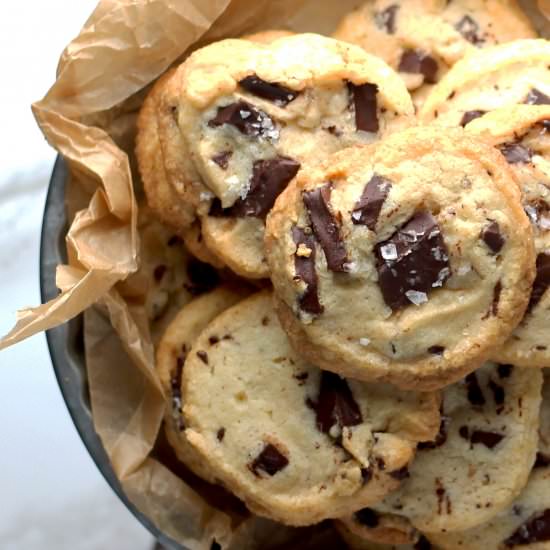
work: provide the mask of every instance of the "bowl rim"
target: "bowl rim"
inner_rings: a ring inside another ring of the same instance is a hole
[[[153,536],[158,543],[167,550],[188,550],[160,531],[156,525],[133,505],[125,494],[115,474],[100,438],[94,429],[91,411],[87,397],[88,393],[83,345],[83,314],[64,324],[46,331],[46,341],[57,382],[70,416],[79,435],[90,456],[108,484],[133,515]],[[43,304],[59,295],[55,282],[55,274],[56,266],[66,261],[65,238],[68,227],[65,208],[65,190],[69,174],[67,164],[60,154],[54,164],[47,192],[41,230],[39,261],[40,295]]]

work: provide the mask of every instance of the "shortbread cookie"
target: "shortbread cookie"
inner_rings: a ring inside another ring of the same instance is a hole
[[[492,350],[506,340],[520,320],[527,305],[534,273],[534,252],[531,227],[520,203],[519,191],[509,167],[497,150],[466,136],[461,129],[414,128],[395,135],[376,145],[344,151],[328,159],[320,168],[303,172],[278,200],[267,222],[266,243],[281,322],[294,345],[305,358],[325,369],[358,379],[389,382],[406,389],[436,389],[457,380],[480,365]]]
[[[245,290],[239,291],[225,287],[221,287],[194,300],[183,308],[167,328],[159,344],[156,355],[156,369],[167,398],[167,408],[165,416],[165,432],[168,440],[174,449],[179,459],[184,463],[196,474],[207,481],[216,482],[215,474],[200,457],[188,442],[185,436],[185,424],[183,420],[182,407],[181,381],[186,359],[196,339],[202,331],[214,318],[246,296]]]
[[[315,164],[331,153],[353,144],[371,142],[405,124],[403,117],[413,113],[411,99],[401,79],[382,61],[365,53],[362,49],[317,35],[309,34],[285,37],[268,44],[260,44],[242,40],[226,40],[212,44],[192,54],[178,70],[165,95],[170,97],[165,110],[166,132],[161,132],[166,165],[177,167],[172,178],[183,181],[187,178],[204,182],[182,186],[195,195],[189,198],[200,216],[205,243],[225,263],[238,274],[250,278],[266,278],[269,273],[263,250],[264,219],[278,195],[302,167]],[[187,173],[183,153],[192,159],[197,174]]]
[[[536,38],[537,34],[530,22],[514,0],[425,0],[377,0],[367,2],[363,6],[344,17],[333,36],[337,38],[360,46],[369,52],[382,58],[403,77],[409,90],[421,90],[437,82],[457,61],[476,49],[524,38]]]
[[[542,382],[542,371],[488,363],[461,382],[448,387],[443,391],[442,422],[439,436],[433,443],[421,444],[415,459],[409,468],[410,477],[404,481],[400,488],[375,507],[379,511],[403,516],[409,519],[414,527],[425,533],[445,533],[465,530],[489,520],[505,508],[519,495],[526,483],[536,457]]]
[[[429,535],[430,539],[444,550],[464,550],[469,549],[496,550],[515,548],[534,550],[544,550],[550,548],[550,386],[547,370],[545,373],[539,432],[539,452],[527,485],[520,495],[504,510],[482,525],[464,532]]]
[[[323,372],[302,360],[290,346],[274,312],[271,292],[262,292],[238,304],[215,319],[201,334],[187,358],[183,375],[182,391],[187,438],[223,483],[246,503],[252,512],[292,525],[305,525],[344,515],[379,500],[388,492],[397,488],[414,453],[416,442],[435,437],[439,426],[439,394],[402,392],[388,385],[371,385],[341,378],[329,372]]]
[[[480,114],[518,104],[546,102],[550,93],[550,42],[542,39],[525,39],[484,49],[466,57],[457,63],[430,92],[418,115],[419,121],[424,124],[429,123],[446,126],[465,126],[474,118]]]
[[[492,355],[496,361],[515,364],[519,366],[550,367],[550,292],[547,288],[550,284],[550,135],[547,131],[550,127],[550,105],[522,105],[492,112],[472,121],[466,128],[469,133],[480,138],[501,150],[516,175],[521,188],[523,206],[531,221],[534,230],[537,273],[527,312],[523,320],[506,343],[495,350]],[[550,104],[550,97],[543,99]]]

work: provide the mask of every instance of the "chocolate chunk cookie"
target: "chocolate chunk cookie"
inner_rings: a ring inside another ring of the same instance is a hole
[[[466,57],[457,63],[431,91],[419,112],[418,117],[421,123],[433,123],[444,126],[466,126],[474,119],[489,111],[521,104],[543,104],[550,95],[550,42],[542,39],[525,39],[484,49]]]
[[[536,263],[537,273],[526,315],[509,340],[491,355],[496,361],[524,366],[545,367],[550,366],[550,328],[548,324],[550,309],[550,292],[548,288],[550,284],[550,136],[548,129],[550,122],[550,98],[546,98],[547,105],[523,105],[495,111],[473,121],[467,127],[467,132],[500,149],[516,176],[521,188],[523,206],[532,224],[535,237]],[[530,94],[538,103],[542,101],[540,93],[535,90]]]
[[[489,550],[518,548],[532,550],[542,550],[550,547],[550,386],[547,370],[545,374],[539,433],[539,444],[537,457],[526,486],[517,498],[487,522],[477,527],[461,532],[429,535],[430,540],[444,550],[485,549]]]
[[[179,459],[189,467],[196,475],[210,482],[216,482],[216,475],[200,457],[188,442],[185,436],[185,425],[182,411],[183,407],[181,385],[182,377],[187,357],[196,339],[202,331],[214,318],[246,296],[247,292],[222,287],[195,299],[182,309],[167,328],[158,346],[156,357],[156,369],[167,398],[165,421],[165,432],[168,440],[174,449]]]
[[[344,379],[330,372],[324,372],[304,361],[291,347],[274,311],[272,293],[262,292],[238,304],[218,317],[203,331],[187,357],[183,374],[183,393],[185,436],[221,481],[245,502],[254,513],[293,525],[306,525],[347,514],[377,501],[388,492],[398,487],[404,470],[412,459],[417,442],[434,438],[439,426],[439,395],[435,393],[402,392],[386,384],[372,385]]]
[[[536,38],[536,32],[515,1],[503,0],[454,0],[450,2],[443,0],[377,0],[366,3],[343,18],[333,37],[358,45],[383,59],[403,77],[409,90],[415,91],[415,103],[419,104],[430,88],[459,60],[476,49],[524,38]]]
[[[186,150],[196,172],[197,183],[192,201],[200,219],[205,243],[225,263],[238,274],[250,278],[266,278],[269,273],[263,250],[264,220],[276,199],[301,168],[316,164],[330,154],[350,145],[375,141],[405,123],[402,117],[413,113],[410,96],[399,77],[385,63],[354,46],[316,35],[292,35],[264,45],[243,40],[227,40],[212,44],[192,54],[178,70],[172,82],[177,90],[166,127],[174,131],[162,133],[170,143],[164,148],[166,165],[180,166]],[[185,181],[185,171],[182,167],[172,179]]]
[[[543,377],[541,371],[489,363],[461,381],[446,388],[443,393],[441,430],[434,442],[420,444],[415,460],[409,467],[409,475],[400,488],[374,507],[380,512],[400,515],[409,519],[414,527],[425,533],[446,533],[468,529],[489,520],[506,508],[519,495],[526,483],[536,456],[538,440],[539,415]],[[355,516],[356,523],[360,524],[360,516]]]
[[[497,346],[506,341],[527,308],[535,264],[531,227],[520,201],[520,194],[507,162],[494,148],[467,137],[461,129],[414,128],[392,136],[378,144],[338,153],[317,169],[303,172],[279,198],[267,222],[266,241],[280,320],[297,350],[316,365],[357,379],[390,382],[404,389],[431,389],[445,386],[477,368]]]

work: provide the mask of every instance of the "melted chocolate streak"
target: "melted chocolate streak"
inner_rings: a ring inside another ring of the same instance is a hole
[[[318,276],[315,268],[316,248],[316,239],[312,233],[306,233],[305,230],[295,226],[292,230],[292,236],[297,248],[302,244],[311,251],[309,257],[303,256],[295,255],[295,268],[296,276],[306,284],[306,290],[300,298],[299,303],[301,309],[306,312],[315,315],[319,315],[323,313],[324,307],[320,304],[318,292]]]
[[[348,271],[347,267],[348,261],[347,252],[343,241],[340,234],[340,227],[331,211],[330,200],[332,189],[332,184],[328,183],[321,187],[303,193],[303,200],[310,217],[314,233],[322,248],[325,254],[328,269],[334,272],[344,272]]]

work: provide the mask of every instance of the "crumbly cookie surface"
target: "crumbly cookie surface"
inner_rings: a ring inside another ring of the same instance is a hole
[[[491,355],[496,361],[528,367],[550,367],[550,353],[548,320],[550,311],[550,292],[547,288],[550,284],[550,133],[550,105],[521,105],[488,113],[474,120],[466,126],[467,132],[498,148],[503,154],[516,176],[521,188],[523,206],[529,217],[534,230],[537,272],[526,315],[509,340]],[[537,101],[550,103],[550,98],[536,94]]]
[[[268,270],[262,243],[265,217],[279,194],[302,167],[315,164],[331,153],[353,144],[372,142],[407,123],[413,109],[409,94],[399,77],[382,61],[357,48],[316,34],[286,36],[266,44],[242,40],[224,40],[197,51],[179,68],[173,81],[180,92],[176,109],[180,136],[206,189],[197,189],[198,209],[206,245],[238,274],[252,278],[268,277]],[[166,157],[182,155],[179,147]]]
[[[353,43],[382,58],[403,77],[409,90],[417,92],[418,97],[423,97],[431,86],[437,82],[458,60],[477,49],[515,40],[536,37],[536,32],[515,1],[499,0],[456,0],[449,2],[442,0],[377,0],[366,3],[343,18],[333,37]]]
[[[358,379],[390,382],[402,388],[433,389],[456,381],[479,366],[494,348],[504,343],[520,320],[527,305],[534,274],[534,250],[530,224],[522,208],[518,187],[506,162],[494,148],[466,137],[461,129],[414,128],[395,135],[374,146],[351,149],[333,156],[320,168],[302,173],[279,198],[267,222],[266,243],[280,318],[293,343],[303,356],[325,369]]]
[[[431,123],[443,126],[464,126],[475,117],[487,112],[516,105],[537,102],[536,95],[550,96],[550,42],[542,39],[525,39],[484,49],[466,57],[458,62],[430,92],[418,114],[419,122],[425,124]]]
[[[174,449],[178,458],[200,477],[211,482],[216,482],[216,475],[200,457],[188,442],[185,436],[185,424],[183,419],[181,385],[182,375],[186,359],[196,339],[207,325],[218,315],[245,297],[245,290],[239,291],[226,287],[221,287],[197,298],[185,306],[172,321],[165,331],[159,343],[156,354],[156,369],[167,398],[167,405],[165,417],[165,432],[168,440]]]
[[[435,437],[439,426],[439,394],[404,392],[383,384],[375,386],[342,378],[329,372],[323,372],[302,360],[291,348],[274,312],[271,292],[262,292],[227,310],[205,329],[188,356],[183,373],[182,391],[187,438],[226,486],[241,498],[254,513],[293,525],[304,525],[343,515],[382,498],[387,492],[397,487],[412,456],[417,442]]]

